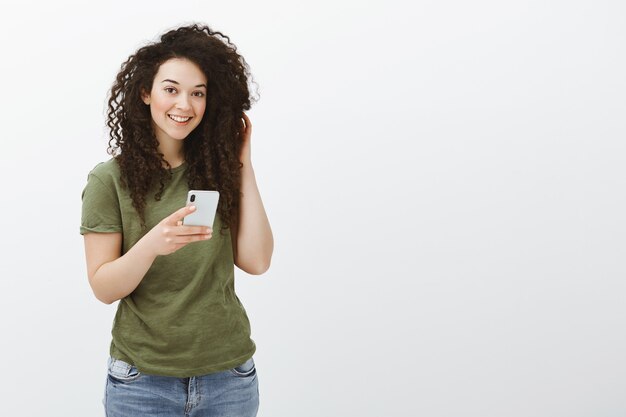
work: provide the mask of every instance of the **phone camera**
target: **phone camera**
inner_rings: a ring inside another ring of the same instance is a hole
[[[190,201],[193,202],[195,201],[195,194],[192,194],[190,198]]]

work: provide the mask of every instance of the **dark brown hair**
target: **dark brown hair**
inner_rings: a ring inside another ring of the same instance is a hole
[[[158,181],[160,187],[154,196],[155,200],[160,200],[166,183],[172,176],[171,167],[158,150],[158,142],[152,127],[150,108],[141,99],[142,91],[151,92],[153,82],[160,65],[172,58],[184,58],[198,65],[207,78],[206,108],[201,122],[184,140],[184,157],[187,164],[187,175],[189,188],[218,190],[220,194],[218,209],[223,225],[221,232],[238,220],[240,196],[241,163],[239,159],[242,142],[240,136],[242,111],[250,109],[251,101],[257,101],[259,97],[251,97],[248,87],[248,79],[252,80],[248,65],[228,36],[212,30],[206,25],[193,24],[168,31],[161,36],[159,41],[141,47],[123,63],[110,92],[108,103],[107,125],[111,131],[107,153],[114,156],[120,168],[122,186],[128,189],[133,201],[133,205],[140,217],[142,228],[146,228],[144,212],[147,194]]]

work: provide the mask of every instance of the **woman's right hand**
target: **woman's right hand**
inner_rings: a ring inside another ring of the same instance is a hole
[[[182,219],[195,210],[195,206],[187,206],[178,210],[165,218],[155,226],[142,238],[146,247],[155,255],[167,255],[175,252],[181,248],[192,242],[209,240],[212,236],[212,228],[205,226],[192,226],[182,225]]]

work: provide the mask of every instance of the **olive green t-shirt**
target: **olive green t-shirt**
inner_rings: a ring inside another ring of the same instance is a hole
[[[192,242],[171,254],[157,257],[135,290],[119,301],[112,328],[111,356],[135,365],[139,371],[148,374],[179,377],[188,377],[223,371],[241,364],[253,356],[257,346],[251,338],[250,324],[245,310],[234,290],[234,265],[230,229],[220,234],[222,223],[218,212],[214,221],[212,239]],[[173,177],[166,184],[160,202],[153,197],[160,185],[154,186],[146,196],[145,221],[148,228],[141,232],[140,219],[133,206],[129,192],[120,185],[120,169],[114,157],[98,164],[89,172],[86,185],[82,193],[82,209],[80,234],[90,233],[123,232],[122,256],[161,220],[186,205],[187,191],[186,162],[171,170]]]

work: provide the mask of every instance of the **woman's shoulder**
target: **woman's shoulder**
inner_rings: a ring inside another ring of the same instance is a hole
[[[112,178],[119,177],[120,172],[118,164],[115,157],[111,157],[111,158],[105,161],[99,162],[93,167],[89,173],[89,175],[93,175],[97,177],[102,180],[106,178]]]

